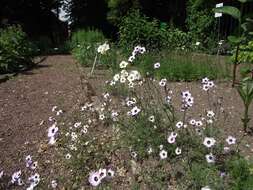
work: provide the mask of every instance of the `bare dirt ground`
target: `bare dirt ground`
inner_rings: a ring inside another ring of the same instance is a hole
[[[36,68],[21,74],[7,81],[0,84],[0,171],[3,169],[9,176],[23,165],[25,156],[29,154],[38,155],[37,159],[41,160],[49,159],[50,152],[41,154],[41,145],[46,143],[47,139],[48,119],[52,114],[51,108],[56,105],[60,107],[64,112],[73,108],[74,105],[81,105],[88,92],[81,88],[80,81],[80,71],[71,56],[50,56]],[[240,119],[243,109],[243,105],[235,89],[231,88],[231,84],[227,82],[225,83],[218,83],[214,93],[214,96],[222,98],[223,106],[227,114],[227,119],[225,125],[225,129],[230,135],[239,136],[243,135]],[[200,110],[206,110],[207,101],[206,94],[200,90],[200,84],[195,82],[193,83],[169,83],[170,87],[173,91],[173,97],[178,100],[180,91],[188,89],[195,98],[195,103],[193,111],[196,117],[200,117]],[[103,71],[95,71],[96,77],[89,80],[96,93],[102,91],[101,87],[107,77]],[[244,154],[249,157],[253,157],[253,142],[251,136],[247,136],[244,140],[243,147]],[[44,175],[51,172],[46,163],[42,168]],[[251,121],[249,126],[253,128],[253,122]],[[252,105],[250,112],[253,115]]]

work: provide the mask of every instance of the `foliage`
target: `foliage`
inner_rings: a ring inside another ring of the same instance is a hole
[[[253,80],[250,78],[246,78],[244,79],[243,79],[240,85],[237,89],[240,96],[244,104],[244,110],[245,108],[244,114],[242,120],[244,128],[244,132],[247,132],[248,124],[251,118],[249,116],[248,111],[249,113],[249,108],[252,102],[253,98]]]
[[[143,45],[148,48],[152,50],[152,49],[171,48],[171,49],[179,47],[188,47],[191,42],[191,35],[182,31],[178,29],[169,28],[166,24],[162,27],[159,21],[155,19],[151,19],[146,16],[142,14],[137,10],[132,10],[129,14],[123,17],[122,21],[119,25],[119,42],[122,47],[127,47],[131,49],[134,45],[139,44]]]
[[[10,72],[14,72],[32,65],[33,64],[32,59],[35,52],[34,47],[28,40],[26,35],[22,30],[20,26],[11,26],[9,27],[1,30],[0,33],[0,73]]]
[[[239,56],[238,57],[238,61],[241,63],[253,63],[253,41],[249,41],[247,45],[242,45],[240,48]],[[234,58],[235,54],[234,56],[233,54],[233,60]]]
[[[231,181],[232,190],[248,190],[252,189],[253,185],[253,167],[252,163],[240,157],[238,160],[238,157],[234,157],[236,158],[233,158],[226,163],[226,167],[230,172],[232,180]]]
[[[99,31],[95,30],[80,30],[76,32],[72,35],[71,41],[72,53],[79,63],[80,63],[84,66],[92,66],[94,62],[94,61],[98,62],[98,65],[104,67],[102,68],[107,68],[110,66],[113,70],[113,67],[116,62],[117,56],[118,58],[118,53],[116,48],[114,45],[110,45],[110,49],[105,55],[101,55],[98,51],[98,47],[107,41],[103,34]]]
[[[216,26],[217,21],[215,20],[214,15],[212,10],[215,5],[216,1],[210,0],[212,1],[194,0],[189,0],[187,6],[187,17],[186,19],[187,27],[194,37],[195,41],[199,41],[200,42],[207,48],[209,52],[215,53],[218,52],[214,49],[217,47],[217,40],[215,40],[216,36],[216,31],[214,30],[214,26]]]
[[[213,9],[217,13],[224,13],[229,15],[238,20],[238,30],[237,35],[229,36],[228,37],[229,42],[234,46],[235,46],[235,51],[233,63],[233,81],[232,86],[234,86],[235,85],[237,69],[237,65],[240,64],[239,58],[240,46],[241,46],[243,42],[247,40],[247,36],[252,33],[253,23],[251,19],[247,17],[245,18],[243,18],[243,9],[244,5],[246,2],[250,2],[252,0],[238,0],[241,4],[241,6],[240,11],[237,7],[229,6],[225,6]]]

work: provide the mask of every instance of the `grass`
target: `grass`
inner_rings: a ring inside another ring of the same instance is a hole
[[[188,52],[168,52],[164,51],[159,53],[153,53],[143,56],[141,61],[135,65],[141,69],[142,73],[148,74],[146,73],[152,74],[159,78],[166,78],[171,81],[190,81],[199,80],[205,77],[212,79],[225,79],[229,78],[229,66],[226,61],[226,58],[223,57],[219,58],[216,56],[201,54],[196,54]],[[153,72],[153,64],[160,61],[161,68]]]

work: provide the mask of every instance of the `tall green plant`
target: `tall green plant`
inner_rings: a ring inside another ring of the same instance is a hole
[[[244,19],[242,18],[243,12],[244,4],[248,2],[250,2],[253,0],[236,0],[238,1],[242,4],[241,5],[240,11],[238,8],[231,6],[225,6],[217,8],[214,9],[214,11],[218,13],[222,13],[227,14],[238,20],[238,25],[239,29],[237,33],[237,35],[229,36],[228,37],[229,42],[234,46],[236,47],[235,55],[235,59],[233,61],[234,64],[233,69],[233,81],[232,86],[234,86],[236,81],[236,77],[237,67],[240,63],[238,60],[239,52],[241,44],[246,40],[246,36],[253,33],[250,31],[253,23],[251,19],[248,18]]]
[[[253,98],[253,80],[249,78],[244,78],[240,86],[237,89],[240,96],[243,101],[244,105],[244,115],[242,119],[244,130],[244,132],[247,132],[248,124],[251,118],[249,116],[249,107],[252,102]]]

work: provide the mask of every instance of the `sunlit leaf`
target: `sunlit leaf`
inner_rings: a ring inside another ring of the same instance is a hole
[[[218,13],[222,13],[227,14],[231,16],[236,19],[240,20],[241,18],[241,13],[239,9],[235,7],[231,6],[222,6],[224,7],[219,7],[214,9],[215,12]]]

